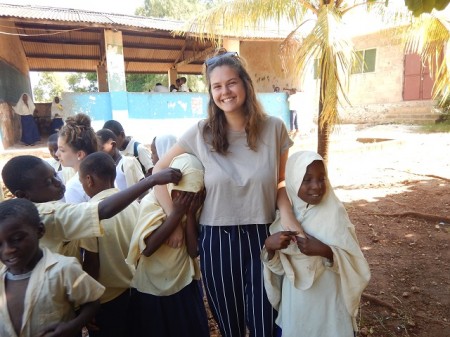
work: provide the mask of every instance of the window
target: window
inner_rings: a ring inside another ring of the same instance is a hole
[[[355,52],[357,53],[357,57],[353,65],[352,70],[352,74],[373,72],[375,71],[376,53],[376,49],[365,49],[367,50],[362,50]]]

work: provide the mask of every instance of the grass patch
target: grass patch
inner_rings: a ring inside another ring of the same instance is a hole
[[[428,123],[420,126],[419,131],[425,133],[449,133],[450,131],[450,120],[445,120],[447,121],[436,123]]]

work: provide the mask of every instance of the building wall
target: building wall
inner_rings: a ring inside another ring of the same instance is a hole
[[[26,58],[20,41],[18,36],[12,35],[0,34],[0,127],[0,149],[6,148],[14,144],[19,141],[21,133],[20,123],[20,119],[13,111],[11,106],[16,104],[22,93],[26,92],[31,94],[31,88],[29,76],[29,70]],[[9,22],[5,20],[0,20],[0,25],[3,27],[2,30],[12,33],[17,33],[15,27]]]
[[[247,63],[247,69],[254,83],[255,89],[259,92],[273,92],[273,88],[276,86],[281,89],[286,88],[299,88],[299,81],[298,77],[283,73],[280,56],[279,55],[280,41],[241,41],[240,46],[240,53]]]
[[[355,74],[350,75],[349,93],[349,97],[352,103],[356,105],[361,104],[378,104],[395,103],[403,101],[402,94],[403,89],[404,47],[399,38],[394,36],[394,30],[384,30],[379,32],[353,38],[355,50],[360,50],[376,48],[376,58],[375,71],[367,73]]]

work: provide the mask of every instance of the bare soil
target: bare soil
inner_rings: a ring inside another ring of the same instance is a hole
[[[372,278],[362,298],[359,320],[359,336],[443,337],[450,336],[450,214],[450,134],[419,134],[417,127],[397,125],[361,126],[342,126],[332,135],[328,165],[330,180],[338,195],[345,204],[350,217],[355,225],[360,244],[371,267]],[[19,154],[33,154],[45,157],[49,156],[45,148],[19,148],[9,151],[3,151],[0,156],[0,169],[7,159]],[[313,134],[296,136],[294,150],[316,149],[315,139],[317,135]],[[211,336],[220,336],[215,321],[210,317]]]

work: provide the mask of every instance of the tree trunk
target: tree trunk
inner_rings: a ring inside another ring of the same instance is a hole
[[[326,87],[327,85],[324,74],[325,74],[324,66],[322,64],[321,69],[321,75],[319,103],[318,122],[318,146],[317,151],[322,157],[326,165],[328,160],[329,143],[329,139],[330,127],[328,123],[323,121],[323,95],[326,94]]]

